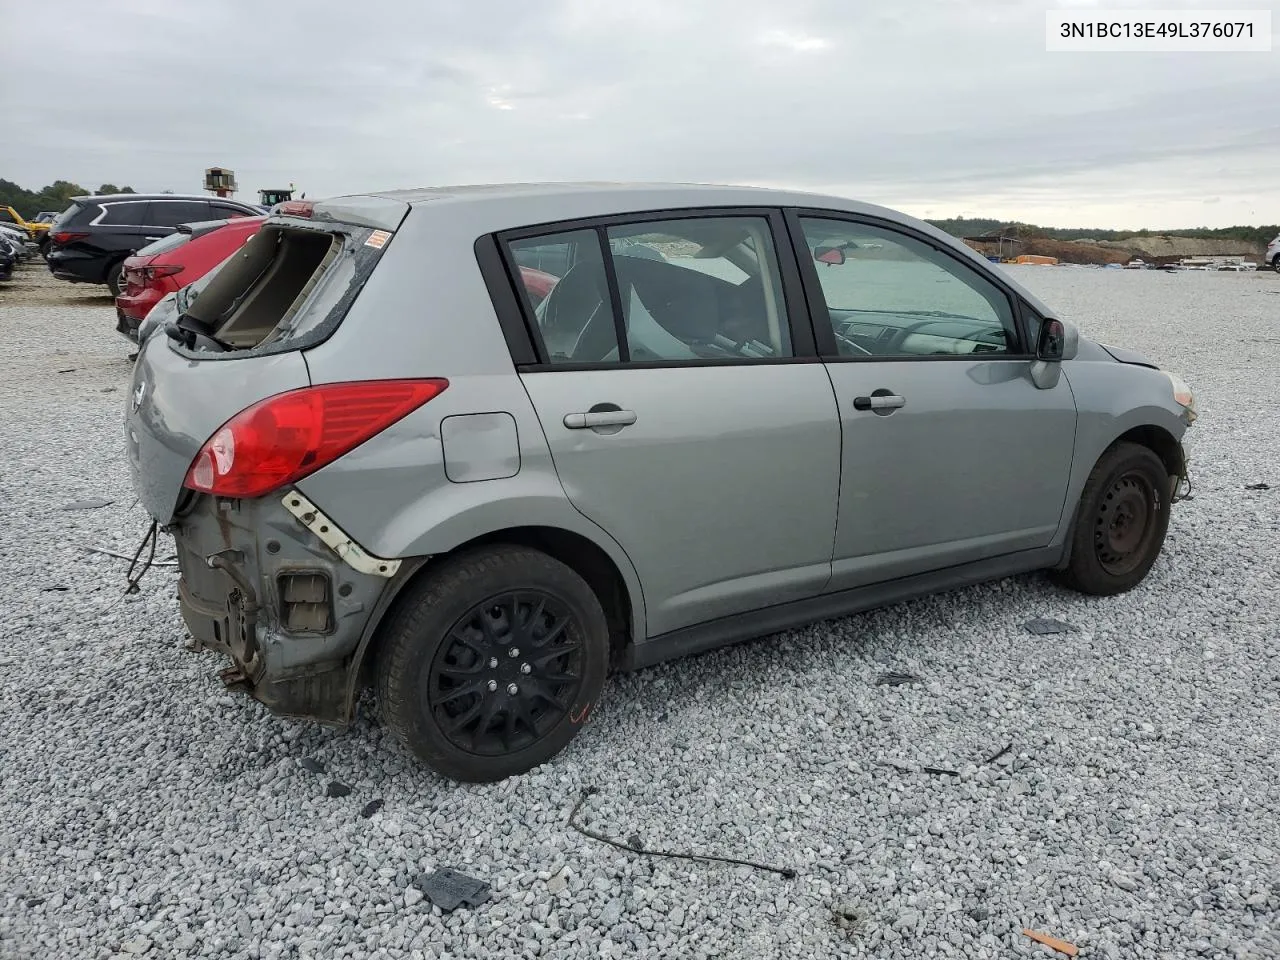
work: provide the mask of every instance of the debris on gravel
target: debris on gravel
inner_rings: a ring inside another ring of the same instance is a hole
[[[450,912],[463,905],[474,908],[485,902],[489,899],[491,888],[488,883],[466,875],[452,868],[440,868],[429,874],[422,874],[415,881],[415,887],[443,911]]]
[[[186,650],[173,567],[154,570],[137,594],[122,596],[126,563],[82,550],[85,542],[131,557],[149,521],[134,501],[120,447],[132,347],[117,334],[110,298],[22,269],[0,304],[0,578],[0,959],[105,960],[122,956],[248,960],[524,957],[958,958],[984,960],[1053,955],[1021,932],[1044,929],[1090,958],[1142,960],[1197,956],[1249,960],[1280,958],[1280,794],[1274,777],[1280,732],[1280,499],[1243,490],[1280,463],[1280,344],[1240,342],[1273,335],[1280,275],[1009,268],[1092,337],[1133,347],[1180,374],[1196,389],[1201,416],[1187,437],[1197,498],[1174,507],[1165,553],[1139,588],[1116,598],[1079,597],[1038,576],[1017,577],[820,624],[612,679],[597,714],[561,757],[516,779],[475,787],[446,782],[421,766],[379,727],[369,699],[345,732],[279,718],[220,684],[223,657]],[[585,785],[599,786],[591,823],[611,837],[642,837],[647,848],[725,851],[798,869],[793,880],[739,866],[641,857],[580,837],[565,816]],[[415,879],[444,863],[491,886],[483,909],[446,911],[415,895]],[[1048,612],[1079,628],[1044,640],[1020,625]],[[69,487],[115,500],[104,509],[61,512]],[[372,798],[363,809],[322,796],[331,777]],[[873,681],[894,669],[936,679],[885,689]],[[303,773],[298,758],[323,758],[331,772]]]
[[[923,678],[916,674],[911,673],[897,672],[890,671],[880,674],[876,679],[876,685],[881,686],[898,686],[915,683],[923,682]]]
[[[98,509],[103,508],[112,504],[112,500],[94,498],[75,501],[62,505],[61,509],[65,511]]]
[[[1049,635],[1076,631],[1076,626],[1063,621],[1051,618],[1036,618],[1025,623],[1024,628],[1033,635]]]

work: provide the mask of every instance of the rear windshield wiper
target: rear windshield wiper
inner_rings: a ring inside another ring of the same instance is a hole
[[[176,320],[166,324],[165,332],[168,337],[187,349],[194,349],[198,337],[215,345],[223,352],[232,350],[234,346],[216,337],[206,322],[191,317],[185,313],[181,313]]]

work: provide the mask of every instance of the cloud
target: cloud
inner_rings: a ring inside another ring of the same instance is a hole
[[[233,0],[180,4],[150,0],[62,0],[57,4],[18,4],[5,12],[10,46],[0,104],[10,128],[24,133],[0,142],[0,175],[35,188],[56,179],[126,183],[140,189],[197,190],[205,166],[230,165],[246,193],[292,181],[311,196],[433,183],[524,180],[621,179],[747,182],[835,190],[915,211],[925,204],[936,214],[1022,209],[1021,220],[1091,209],[1104,225],[1138,226],[1176,201],[1198,223],[1238,217],[1247,196],[1251,209],[1280,210],[1275,161],[1280,129],[1266,108],[1276,87],[1274,54],[1079,55],[1044,52],[1044,3],[1037,0],[904,0],[894,5],[760,0],[603,4],[595,0],[453,4],[371,0],[358,4]]]

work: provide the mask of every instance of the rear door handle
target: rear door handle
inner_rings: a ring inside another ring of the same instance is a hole
[[[626,410],[608,410],[580,413],[574,413],[566,414],[563,420],[564,426],[569,429],[585,429],[612,426],[626,426],[634,424],[637,420],[637,416],[634,411]]]
[[[159,236],[145,236],[144,239],[148,241],[156,241],[162,238]]]
[[[861,411],[871,411],[896,409],[905,406],[906,401],[904,397],[891,394],[879,394],[877,395],[855,397],[853,401],[854,408]]]

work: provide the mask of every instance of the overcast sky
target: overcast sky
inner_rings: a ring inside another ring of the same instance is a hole
[[[204,167],[234,168],[244,200],[291,181],[310,196],[447,183],[591,179],[675,180],[783,185],[859,197],[929,217],[982,215],[1064,226],[1166,227],[1280,222],[1280,38],[1271,53],[1071,54],[1044,51],[1047,8],[1268,9],[1280,29],[1280,0],[1074,0],[375,0],[57,0],[51,3],[5,0],[0,176],[34,189],[61,178],[92,187],[107,181],[146,190],[200,191]]]

